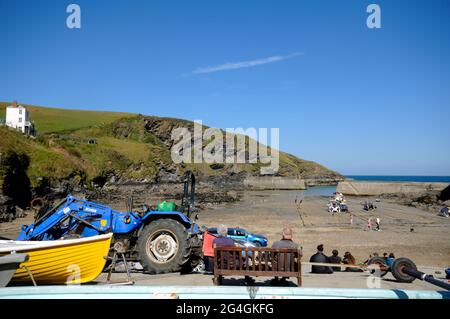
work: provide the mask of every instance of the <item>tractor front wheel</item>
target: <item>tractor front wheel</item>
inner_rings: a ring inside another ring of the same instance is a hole
[[[149,273],[156,274],[180,271],[189,259],[191,250],[191,246],[186,229],[182,224],[177,221],[170,219],[162,219],[151,222],[143,229],[137,241],[137,246],[138,258],[145,271]]]

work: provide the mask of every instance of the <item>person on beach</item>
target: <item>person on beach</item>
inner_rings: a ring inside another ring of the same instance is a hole
[[[356,265],[356,260],[354,256],[349,252],[345,252],[343,262],[343,264],[352,265]],[[348,267],[344,270],[347,272],[357,272],[362,271],[361,269],[350,267]]]
[[[367,222],[367,226],[366,230],[371,230],[372,228],[372,217],[369,217]]]
[[[323,253],[324,249],[323,244],[321,244],[317,246],[317,252],[313,255],[311,256],[310,261],[310,262],[321,263],[329,263],[329,258]],[[326,274],[331,274],[333,273],[333,269],[331,267],[327,266],[317,266],[313,265],[311,268],[311,272],[313,273]]]
[[[335,264],[341,264],[342,260],[342,259],[339,255],[339,254],[338,250],[334,249],[332,252],[332,256],[328,257],[330,263]],[[341,271],[341,267],[332,267],[332,270],[335,271]]]
[[[394,253],[390,253],[386,260],[386,265],[391,266],[393,265],[395,258],[395,257]]]
[[[298,244],[293,241],[293,233],[292,228],[288,227],[284,227],[282,231],[282,236],[280,240],[273,243],[271,247],[276,249],[289,248],[293,248],[297,249],[299,248]],[[284,264],[284,254],[281,254],[280,267],[282,271],[285,271],[285,266],[288,270],[290,268],[291,260],[291,256],[287,254],[287,265]],[[273,285],[287,284],[287,276],[280,279],[276,276],[272,282]],[[276,259],[275,262],[274,268],[278,268],[278,262]],[[299,257],[301,257],[302,253],[301,248],[300,250]]]
[[[375,229],[376,231],[380,231],[380,219],[378,216],[376,219],[376,225]]]

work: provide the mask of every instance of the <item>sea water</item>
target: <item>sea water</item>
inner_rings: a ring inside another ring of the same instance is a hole
[[[310,187],[304,191],[303,190],[303,195],[306,196],[332,196],[335,191],[336,193],[336,185],[332,185],[330,186],[318,186]]]

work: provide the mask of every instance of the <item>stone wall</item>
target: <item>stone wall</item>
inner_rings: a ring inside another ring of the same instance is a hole
[[[420,193],[435,191],[441,191],[447,187],[448,183],[434,183],[412,182],[375,182],[353,181],[343,181],[338,183],[337,191],[346,195],[365,196],[387,194],[397,194]]]
[[[249,177],[245,178],[243,182],[245,186],[252,189],[265,190],[302,190],[306,189],[306,182],[302,179],[281,177],[265,176],[259,177]]]

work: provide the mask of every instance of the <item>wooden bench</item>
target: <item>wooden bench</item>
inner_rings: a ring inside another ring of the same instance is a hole
[[[297,277],[297,286],[301,286],[301,253],[299,249],[291,249],[285,248],[281,249],[271,248],[257,248],[235,247],[214,247],[214,285],[220,285],[224,276],[239,276],[262,277]]]

